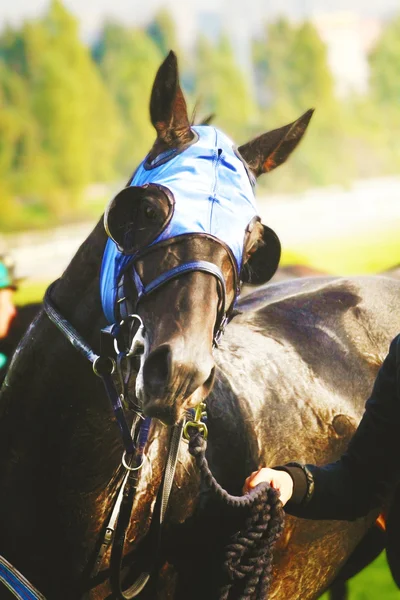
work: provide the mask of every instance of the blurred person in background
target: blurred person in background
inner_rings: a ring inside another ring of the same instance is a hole
[[[2,382],[14,348],[14,344],[8,340],[12,324],[17,314],[17,309],[14,303],[14,293],[17,288],[17,283],[14,274],[14,264],[8,256],[0,256],[0,383]]]
[[[33,319],[38,313],[42,305],[40,302],[28,303],[21,306],[15,305],[15,292],[18,288],[19,283],[21,279],[15,277],[15,265],[10,256],[0,254],[0,387],[4,379],[13,354],[18,344],[28,328]]]

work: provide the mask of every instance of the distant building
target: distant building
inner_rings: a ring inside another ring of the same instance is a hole
[[[343,97],[353,92],[364,94],[368,91],[369,68],[367,56],[380,34],[382,25],[379,20],[371,18],[363,18],[359,14],[348,11],[321,14],[315,14],[311,19],[321,38],[327,45],[329,64],[336,83],[336,92],[339,97]]]

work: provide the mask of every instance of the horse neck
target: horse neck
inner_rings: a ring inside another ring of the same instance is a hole
[[[95,510],[106,511],[107,507],[102,505],[98,510],[98,503],[107,485],[113,478],[120,456],[120,444],[117,427],[112,421],[112,415],[101,384],[93,374],[90,363],[80,356],[42,311],[32,324],[18,348],[0,397],[0,479],[3,494],[0,503],[1,530],[5,531],[1,547],[6,547],[7,555],[23,552],[21,540],[32,534],[37,522],[38,537],[54,535],[55,549],[66,525],[87,531],[87,520],[94,517]],[[59,310],[92,345],[103,322],[98,283],[101,259],[106,239],[103,227],[100,222],[81,247],[54,289],[52,300]],[[37,553],[46,552],[38,543]],[[45,531],[48,522],[52,527]]]
[[[16,401],[21,409],[22,404],[32,404],[31,399],[36,387],[48,389],[50,380],[55,379],[61,384],[64,363],[76,359],[76,354],[53,324],[42,311],[31,325],[20,343],[9,370],[5,385],[0,396],[0,416],[13,409],[11,398],[18,393],[19,397]],[[93,342],[96,330],[95,326],[102,318],[98,284],[101,260],[106,240],[103,224],[101,220],[79,249],[66,270],[56,284],[52,292],[52,301],[64,317],[68,319],[81,334]],[[56,371],[52,368],[56,363],[59,367]]]

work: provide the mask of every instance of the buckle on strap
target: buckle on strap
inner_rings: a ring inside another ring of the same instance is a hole
[[[229,318],[227,314],[225,314],[221,321],[221,322],[215,334],[214,339],[214,346],[218,348],[221,339],[225,331],[226,327],[229,322]]]
[[[138,350],[144,346],[145,338],[144,339],[145,329],[143,321],[139,315],[135,314],[130,314],[119,323],[112,326],[110,332],[113,339],[113,346],[117,355],[123,354],[126,358],[136,355]],[[128,341],[130,338],[129,347],[121,348],[124,343],[124,334],[126,334]],[[127,326],[127,331],[122,330]]]
[[[206,408],[206,404],[204,402],[200,402],[194,410],[194,416],[192,420],[187,420],[184,425],[183,431],[183,435],[184,441],[189,441],[191,437],[190,430],[196,430],[203,435],[204,439],[207,439],[208,433],[208,429],[206,423],[204,422],[207,416]]]

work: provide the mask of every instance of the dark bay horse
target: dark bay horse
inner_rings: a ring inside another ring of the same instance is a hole
[[[140,549],[149,527],[162,476],[170,428],[192,406],[207,397],[209,462],[220,483],[232,493],[240,493],[245,477],[260,464],[276,465],[291,459],[324,463],[340,456],[355,428],[377,371],[400,324],[398,304],[400,282],[386,278],[320,278],[290,281],[262,287],[237,303],[237,314],[227,329],[218,351],[212,348],[221,302],[218,278],[203,271],[191,271],[167,282],[136,306],[146,328],[145,342],[129,384],[130,394],[153,419],[138,482],[125,554]],[[42,312],[29,329],[16,352],[0,396],[0,552],[51,600],[109,599],[108,555],[96,580],[90,580],[91,570],[122,474],[121,462],[122,446],[119,431],[100,381],[95,378],[90,365],[78,354]],[[182,443],[168,511],[158,573],[143,594],[150,599],[213,599],[222,517],[200,480],[186,445]],[[353,523],[309,522],[289,517],[275,554],[275,575],[270,598],[315,599],[325,590],[377,516],[372,513]],[[102,220],[78,251],[71,264],[52,290],[52,302],[96,350],[99,346],[98,331],[106,324],[100,298],[100,267],[107,239]],[[149,156],[150,161],[185,149],[193,138],[178,80],[176,60],[171,53],[157,74],[151,101],[151,116],[158,138]],[[227,303],[235,296],[233,267],[225,248],[208,244],[208,238],[190,238],[190,242],[172,246],[161,242],[135,266],[143,280],[152,281],[159,273],[191,259],[193,253],[220,265],[226,284]],[[310,115],[241,147],[240,152],[256,176],[282,163],[301,139]],[[129,218],[130,205],[114,203],[107,223],[110,235],[123,247],[148,234],[140,219],[149,219],[156,227],[164,209],[159,191],[145,195],[133,223]],[[268,259],[273,249],[262,243],[265,230],[258,222],[249,232],[242,231],[243,261],[251,266],[244,278],[261,281],[263,268],[273,274]]]

